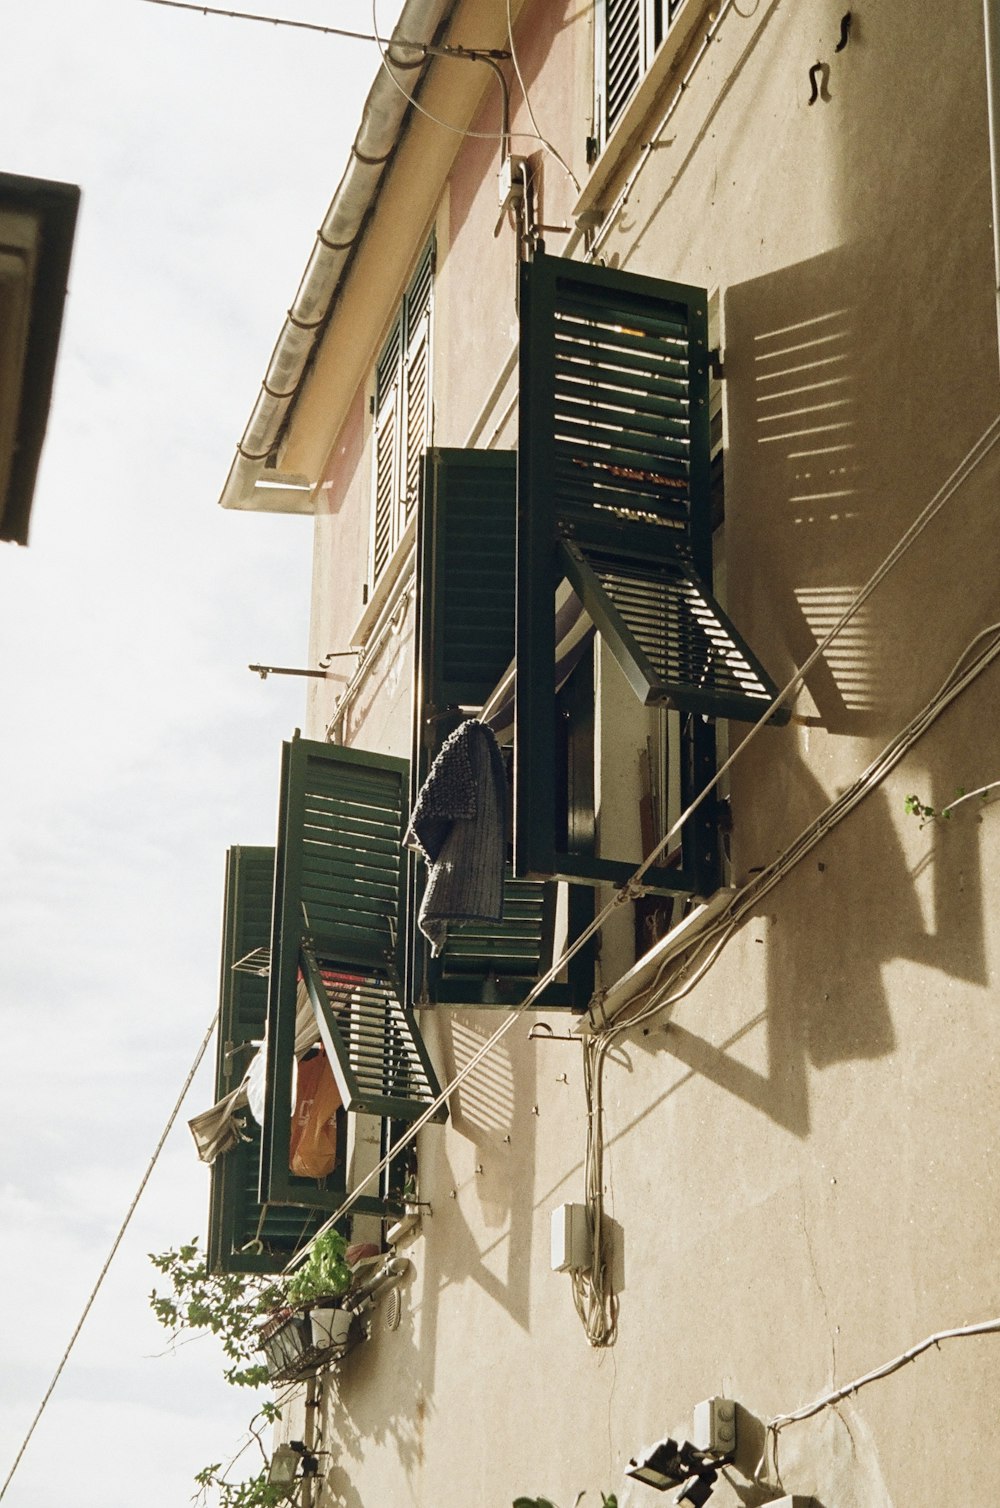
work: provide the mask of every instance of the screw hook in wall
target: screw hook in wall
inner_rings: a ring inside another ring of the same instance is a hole
[[[556,1034],[547,1022],[536,1022],[529,1031],[527,1041],[567,1041],[572,1042],[580,1040],[576,1036],[566,1033]]]
[[[823,62],[816,62],[809,70],[809,77],[811,88],[811,93],[807,104],[812,105],[821,97],[825,102],[830,100],[828,85],[830,72],[829,65]]]

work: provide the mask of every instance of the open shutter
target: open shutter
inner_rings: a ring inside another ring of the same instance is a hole
[[[270,941],[275,852],[273,848],[233,847],[227,857],[215,1095],[219,1100],[240,1084],[258,1043],[264,1038],[267,1001],[267,949]],[[212,1164],[207,1262],[212,1272],[244,1273],[281,1271],[293,1253],[317,1230],[323,1214],[306,1209],[260,1204],[258,1190],[262,1131],[247,1111],[243,1139]],[[261,954],[258,967],[233,968],[254,953]]]
[[[556,791],[551,709],[554,583],[567,576],[643,703],[699,714],[756,720],[777,690],[711,593],[710,465],[706,295],[702,290],[541,255],[521,268],[521,375],[518,491],[517,748],[516,872],[556,874],[619,883],[633,866],[557,854],[554,833]],[[701,883],[686,860],[681,870],[651,872],[646,882],[668,891],[697,889]]]
[[[426,249],[407,292],[404,309],[405,349],[403,386],[405,398],[402,523],[403,528],[417,504],[422,460],[431,436],[431,301],[434,265],[434,245],[433,240]]]
[[[516,457],[511,452],[433,449],[428,454],[424,480],[418,556],[413,792],[417,791],[446,736],[462,719],[464,709],[473,714],[486,702],[514,655],[516,525]],[[409,997],[420,1002],[472,1006],[515,1005],[551,963],[555,922],[555,885],[507,877],[502,922],[454,924],[442,954],[435,960],[415,924],[424,872],[423,861],[413,858]],[[569,981],[552,984],[540,1002],[546,1006],[585,1005],[593,987],[589,954],[576,962]],[[578,903],[571,915],[571,926],[582,927]]]
[[[403,833],[407,814],[408,761],[296,738],[283,749],[268,1021],[268,1067],[262,1185],[271,1199],[291,1200],[299,1182],[288,1174],[292,1067],[298,980],[304,978],[346,1110],[414,1121],[440,1091],[414,1017],[401,998],[400,967],[405,926]],[[338,1190],[316,1186],[315,1198],[332,1207]],[[380,1202],[363,1197],[354,1205],[360,1212],[381,1210]],[[435,1118],[447,1118],[443,1107]]]

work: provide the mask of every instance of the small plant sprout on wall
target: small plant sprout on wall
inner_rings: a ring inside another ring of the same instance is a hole
[[[964,802],[977,799],[983,804],[987,803],[992,792],[1000,788],[1000,781],[994,781],[968,792],[959,787],[954,800],[942,808],[937,808],[924,802],[915,794],[910,794],[905,797],[904,806],[906,813],[919,818],[921,828],[935,820],[949,820],[954,810]]]

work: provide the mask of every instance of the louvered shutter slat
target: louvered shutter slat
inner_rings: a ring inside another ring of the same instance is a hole
[[[551,668],[554,652],[551,604],[552,583],[565,573],[642,702],[756,720],[777,690],[712,595],[706,297],[702,290],[541,255],[522,267],[519,467],[516,871],[522,873],[582,874],[582,867],[557,852],[558,812],[551,724]],[[589,863],[589,878],[625,879],[629,866]],[[653,881],[667,890],[694,886],[693,875],[659,873]]]
[[[291,1059],[299,976],[304,978],[346,1111],[413,1120],[440,1091],[413,1015],[402,1001],[400,982],[405,915],[402,837],[407,815],[408,762],[298,738],[284,746],[268,1017],[267,1148],[265,1173],[272,1198],[284,1196],[287,1183]]]
[[[258,950],[267,948],[270,938],[275,855],[274,848],[233,847],[227,857],[216,1081],[216,1099],[221,1099],[242,1081],[255,1047],[264,1036],[267,1006],[267,976],[233,969],[233,965]],[[263,1210],[259,1198],[261,1130],[248,1111],[244,1117],[243,1140],[216,1159],[211,1168],[208,1261],[210,1271],[229,1273],[273,1273],[282,1270],[290,1256],[317,1230],[323,1215],[317,1210],[271,1205]]]

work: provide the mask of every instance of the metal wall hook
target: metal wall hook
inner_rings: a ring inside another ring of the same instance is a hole
[[[826,102],[830,99],[828,86],[830,71],[829,65],[824,62],[816,62],[809,70],[809,77],[811,88],[811,93],[808,103],[811,107],[820,97]]]
[[[528,1034],[528,1040],[563,1041],[574,1042],[580,1040],[572,1034],[556,1034],[548,1023],[540,1022],[534,1024]]]

